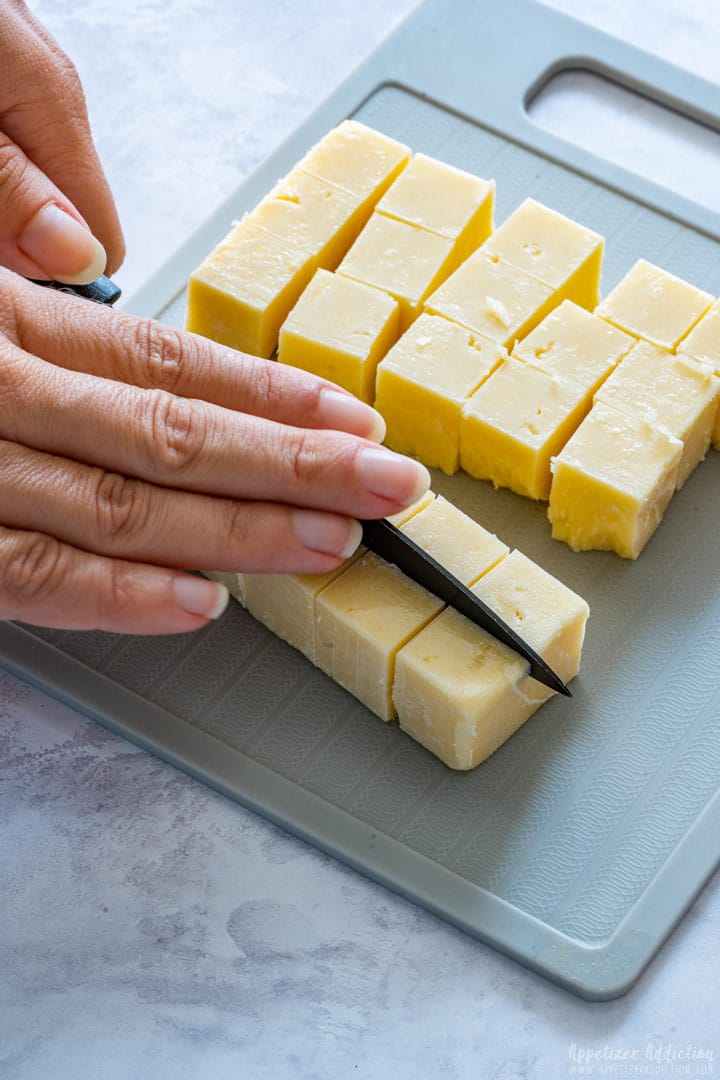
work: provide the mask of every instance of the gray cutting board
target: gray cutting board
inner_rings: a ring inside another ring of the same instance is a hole
[[[462,477],[435,477],[433,486],[588,599],[592,609],[582,670],[572,701],[552,700],[488,761],[470,774],[455,774],[391,725],[385,725],[234,604],[220,622],[190,637],[142,638],[0,626],[0,660],[11,670],[214,787],[584,997],[602,999],[620,995],[632,985],[720,860],[720,454],[713,452],[674,500],[662,527],[635,565],[606,553],[577,554],[551,540],[543,507]],[[236,219],[327,130],[348,114],[457,166],[497,180],[499,220],[529,194],[607,235],[606,292],[641,254],[716,294],[720,291],[720,217],[536,128],[524,106],[551,73],[578,65],[610,76],[717,128],[717,88],[529,0],[429,2],[422,5],[235,194],[126,306],[181,326],[186,276]]]

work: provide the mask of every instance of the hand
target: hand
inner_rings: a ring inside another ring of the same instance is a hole
[[[20,0],[4,0],[0,5],[0,263],[28,277],[82,284],[93,280],[105,270],[113,274],[124,258],[124,244],[115,206],[92,141],[83,91],[75,68],[41,24],[34,19]]]
[[[172,633],[196,629],[221,611],[227,596],[223,587],[172,568],[315,573],[334,569],[361,541],[357,517],[374,518],[396,513],[428,489],[427,469],[370,441],[384,437],[384,423],[375,411],[330,383],[292,368],[238,353],[195,336],[36,286],[0,269],[0,618],[78,629],[93,628],[136,633]]]

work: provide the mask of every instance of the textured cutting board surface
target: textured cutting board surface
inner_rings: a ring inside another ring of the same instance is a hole
[[[470,774],[455,774],[391,725],[384,724],[234,604],[220,621],[191,637],[139,638],[3,627],[4,663],[215,786],[586,997],[609,997],[630,986],[719,859],[717,788],[720,769],[720,535],[719,522],[720,454],[713,453],[674,499],[660,530],[634,565],[607,553],[577,554],[550,539],[544,507],[462,476],[435,475],[433,487],[585,597],[591,606],[583,664],[572,701],[552,700],[488,761]],[[606,235],[605,293],[640,255],[716,294],[720,291],[720,242],[707,232],[693,228],[404,86],[385,82],[345,112],[436,157],[497,181],[497,221],[529,194]],[[184,323],[183,290],[156,314],[175,326]],[[251,206],[268,175],[250,181],[234,205]],[[272,163],[277,176],[299,156],[291,146]],[[201,239],[182,256],[184,276],[192,268]],[[208,227],[204,250],[214,242]]]

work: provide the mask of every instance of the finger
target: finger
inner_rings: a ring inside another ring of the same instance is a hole
[[[294,368],[243,354],[189,333],[175,330],[156,321],[105,310],[98,305],[14,279],[5,286],[12,291],[13,326],[6,329],[23,349],[58,365],[145,388],[159,388],[183,397],[193,397],[282,423],[344,431],[380,442],[385,436],[385,422],[376,411],[336,385]]]
[[[122,633],[158,634],[179,633],[195,630],[221,614],[228,602],[228,589],[217,583],[149,565],[110,559],[85,552],[38,532],[11,530],[0,527],[0,618],[20,620],[37,625],[80,630],[97,629]]]
[[[175,492],[0,440],[0,520],[5,526],[41,532],[96,554],[180,568],[256,572],[326,573],[355,551],[362,537],[358,522],[338,515],[257,502],[238,502],[183,492]]]
[[[107,273],[114,273],[123,261],[125,249],[122,233],[114,201],[92,140],[84,95],[76,69],[48,32],[23,6],[17,11],[0,13],[5,65],[9,75],[2,96],[2,130],[62,195],[72,215],[86,224],[107,252]]]
[[[234,412],[196,399],[179,398],[164,391],[140,389],[56,367],[29,355],[6,341],[0,371],[0,437],[40,450],[92,464],[159,485],[238,499],[274,502],[335,512],[349,517],[368,518],[392,515],[425,493],[431,480],[423,465],[364,440],[340,432],[304,429]]]

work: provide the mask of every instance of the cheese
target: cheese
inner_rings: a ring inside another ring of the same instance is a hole
[[[373,206],[410,160],[410,151],[408,147],[385,135],[354,120],[346,120],[329,132],[306,154],[296,168],[344,189],[361,200],[361,205],[367,210]]]
[[[600,235],[532,199],[526,199],[499,227],[483,246],[485,255],[497,257],[531,275],[557,292],[559,300],[569,299],[584,308],[593,309],[598,301],[604,242]]]
[[[186,328],[222,344],[261,357],[269,358],[277,345],[279,328],[315,271],[315,258],[306,251],[292,247],[245,219],[236,226],[189,277]]]
[[[653,534],[676,487],[678,468],[683,451],[683,442],[656,425],[653,416],[626,409],[617,409],[604,402],[598,402],[553,463],[553,476],[548,513],[554,539],[566,541],[574,550],[613,550],[625,558],[635,559]]]
[[[401,728],[454,769],[469,770],[491,755],[552,693],[528,675],[528,662],[452,609],[446,609],[399,651],[396,658],[393,697]],[[472,589],[542,655],[565,682],[578,673],[588,607],[583,600],[516,550],[483,576]]]
[[[636,340],[570,301],[565,301],[550,314],[524,339],[516,344],[512,355],[559,378],[572,381],[592,394],[634,345]]]
[[[710,295],[641,258],[596,309],[596,314],[624,331],[668,350],[672,352],[711,305],[713,299]]]
[[[645,416],[653,415],[653,422],[685,444],[678,470],[676,484],[679,489],[693,470],[704,458],[709,447],[720,400],[720,382],[710,366],[681,355],[675,356],[646,342],[639,342],[627,355],[595,396],[595,400],[631,410]]]
[[[493,221],[494,182],[485,180],[418,152],[390,187],[377,205],[378,212],[439,234],[453,241],[457,262],[462,261],[491,234]]]
[[[259,226],[288,246],[305,250],[316,257],[316,265],[328,269],[334,269],[354,241],[367,219],[368,213],[363,206],[360,197],[351,194],[325,180],[321,180],[295,169],[275,186],[272,190],[245,219],[247,223]]]
[[[374,212],[368,222],[338,267],[338,274],[383,290],[400,303],[402,330],[406,329],[420,312],[423,301],[446,277],[455,264],[454,243],[451,239]]]
[[[376,368],[381,359],[400,334],[399,304],[384,292],[325,270],[318,270],[298,302],[283,324],[279,336],[278,361],[313,373],[340,385],[365,402],[372,403],[374,396]]]
[[[445,317],[508,348],[519,338],[530,332],[556,304],[556,295],[553,290],[522,271],[501,260],[493,261],[481,248],[467,259],[425,302],[425,311]]]
[[[701,319],[687,336],[681,341],[678,347],[678,352],[688,356],[695,360],[711,364],[716,375],[720,376],[720,301],[719,299]],[[716,449],[720,449],[720,407],[716,415],[712,439],[713,445]]]
[[[441,317],[422,314],[389,351],[377,368],[375,407],[383,416],[387,424],[386,444],[396,451],[415,456],[427,465],[437,467],[451,476],[459,467],[459,444],[462,402],[488,377],[506,355],[505,350],[493,342]]]
[[[403,531],[446,569],[467,587],[507,555],[510,549],[494,535],[439,494],[429,505],[404,524]]]
[[[497,487],[507,487],[520,494],[536,499],[548,499],[551,480],[550,462],[553,455],[558,453],[590,409],[590,393],[575,382],[561,379],[516,358],[511,358],[503,363],[463,406],[460,433],[460,459],[462,468],[475,478],[490,480]]]
[[[246,592],[245,583],[245,575],[241,573],[213,571],[203,571],[203,576],[222,584],[227,588],[230,594],[241,603],[244,604]]]

